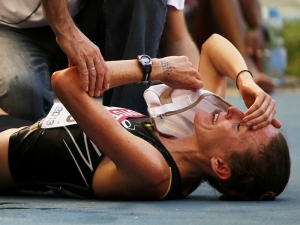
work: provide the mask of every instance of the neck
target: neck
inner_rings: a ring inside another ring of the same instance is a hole
[[[162,136],[158,135],[160,139],[165,146],[167,148],[174,159],[177,165],[181,175],[182,183],[190,181],[197,178],[203,178],[205,174],[205,171],[207,159],[202,155],[198,145],[197,140],[194,135],[189,136],[182,138],[166,138]]]

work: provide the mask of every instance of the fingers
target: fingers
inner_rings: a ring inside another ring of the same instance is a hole
[[[101,53],[98,58],[94,60],[97,73],[97,78],[95,87],[96,91],[96,96],[100,96],[100,93],[105,90],[109,89],[109,83],[110,81],[108,73],[108,68],[105,61],[102,56]]]
[[[88,60],[87,64],[87,68],[88,72],[87,71],[88,77],[88,91],[87,89],[88,94],[92,97],[95,96],[95,88],[97,77],[97,73],[96,69],[94,65],[94,62],[89,62]]]
[[[271,123],[273,126],[277,128],[281,128],[281,125],[280,121],[275,118],[274,117]]]
[[[63,39],[58,42],[60,46],[63,50],[68,56],[69,62],[69,67],[77,65],[78,70],[81,81],[82,87],[91,97],[96,97],[100,96],[101,92],[107,89],[104,88],[109,86],[108,84],[103,82],[109,82],[109,78],[107,78],[108,74],[108,68],[101,54],[100,49],[82,34],[81,38],[79,43],[76,38],[70,45],[69,43]],[[76,46],[75,48],[71,46]]]
[[[281,126],[280,122],[278,120],[274,119],[274,115],[276,114],[275,102],[270,96],[266,95],[262,96],[257,97],[253,105],[246,111],[245,116],[243,119],[247,126],[254,130],[264,127],[272,123],[275,127],[280,128]]]
[[[193,72],[186,74],[186,76],[184,76],[176,74],[170,79],[162,80],[162,82],[171,87],[177,89],[183,89],[188,90],[195,91],[202,88],[204,84],[203,83]]]
[[[180,89],[189,90],[195,92],[203,87],[204,83],[203,85],[203,82],[198,80],[196,83],[197,84],[190,87],[180,87],[176,89]]]
[[[203,88],[204,85],[202,81],[198,78],[196,78],[193,83],[192,85],[193,86],[189,88],[189,90],[196,91],[202,88]]]
[[[189,83],[185,84],[187,85],[184,89],[193,91],[197,91],[197,90],[202,88],[204,85],[202,81],[201,80],[201,76],[199,72],[195,70],[191,72],[185,80],[185,81]]]
[[[94,57],[93,61],[86,61],[88,62],[81,61],[78,65],[78,71],[79,71],[83,89],[92,97],[99,97],[102,91],[107,90],[109,86],[108,81],[109,83],[108,71],[107,73],[108,69],[107,66],[101,54],[98,58]]]
[[[162,82],[171,87],[177,89],[182,89],[195,91],[203,87],[203,83],[201,80],[201,76],[199,72],[193,68],[193,64],[189,61],[188,57],[184,56],[171,56],[161,59],[162,65],[163,75],[160,79]]]
[[[80,62],[77,66],[79,74],[80,74],[80,78],[82,85],[83,90],[87,92],[88,92],[89,88],[89,72],[85,63],[84,62]]]
[[[108,90],[110,87],[110,77],[108,73],[108,69],[106,63],[103,67],[105,70],[103,81],[102,91],[103,90]],[[99,85],[101,85],[100,83]]]

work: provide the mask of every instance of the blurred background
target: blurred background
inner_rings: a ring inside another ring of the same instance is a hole
[[[240,52],[245,59],[248,67],[254,75],[255,82],[264,90],[269,93],[272,93],[276,87],[300,87],[300,0],[258,0],[254,1],[234,0],[229,1],[223,0],[217,1],[185,0],[185,13],[188,27],[191,35],[199,49],[211,34],[218,33],[228,39]],[[229,80],[229,84],[235,84]]]
[[[262,13],[265,24],[268,24],[268,21],[270,21],[270,16],[272,16],[272,10],[277,8],[279,16],[282,18],[283,25],[282,23],[282,37],[284,41],[284,46],[286,50],[287,56],[286,74],[288,78],[289,77],[294,76],[300,78],[300,0],[260,0],[262,7]],[[280,42],[276,44],[281,44]]]

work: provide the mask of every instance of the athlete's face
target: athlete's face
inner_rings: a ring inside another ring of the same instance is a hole
[[[234,107],[230,107],[227,112],[213,113],[207,113],[203,111],[198,111],[195,116],[195,130],[201,149],[211,151],[219,150],[223,152],[228,151],[236,150],[240,151],[244,151],[250,147],[253,147],[263,145],[267,145],[273,135],[277,134],[277,129],[273,125],[269,125],[263,128],[256,130],[249,129],[242,121],[244,115],[241,111]]]

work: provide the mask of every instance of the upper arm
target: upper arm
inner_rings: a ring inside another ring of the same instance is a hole
[[[162,197],[165,193],[169,185],[170,177],[171,174],[165,171],[161,171],[159,176],[154,177],[150,179],[146,176],[147,174],[148,165],[144,165],[144,168],[140,169],[137,168],[128,173],[121,169],[111,162],[109,158],[104,158],[101,162],[94,174],[93,183],[93,189],[95,194],[98,198],[105,199],[122,199],[127,200],[140,199],[158,199]],[[139,176],[134,173],[139,172],[144,174],[143,176]]]
[[[213,92],[223,97],[225,96],[227,77],[232,79],[235,82],[237,74],[241,71],[247,69],[246,63],[244,59],[240,53],[233,44],[223,37],[217,34],[214,34],[203,44],[201,52],[201,56],[199,71],[201,75],[201,78],[204,84],[204,88]]]
[[[201,75],[201,79],[204,85],[203,87],[204,89],[212,92],[224,98],[225,96],[226,89],[227,85],[227,77],[220,73],[213,64],[211,60],[215,60],[217,57],[217,55],[212,55],[210,52],[211,48],[214,43],[213,38],[215,39],[214,35],[208,39],[202,46],[202,48],[200,58],[201,58],[199,66],[199,72]]]

